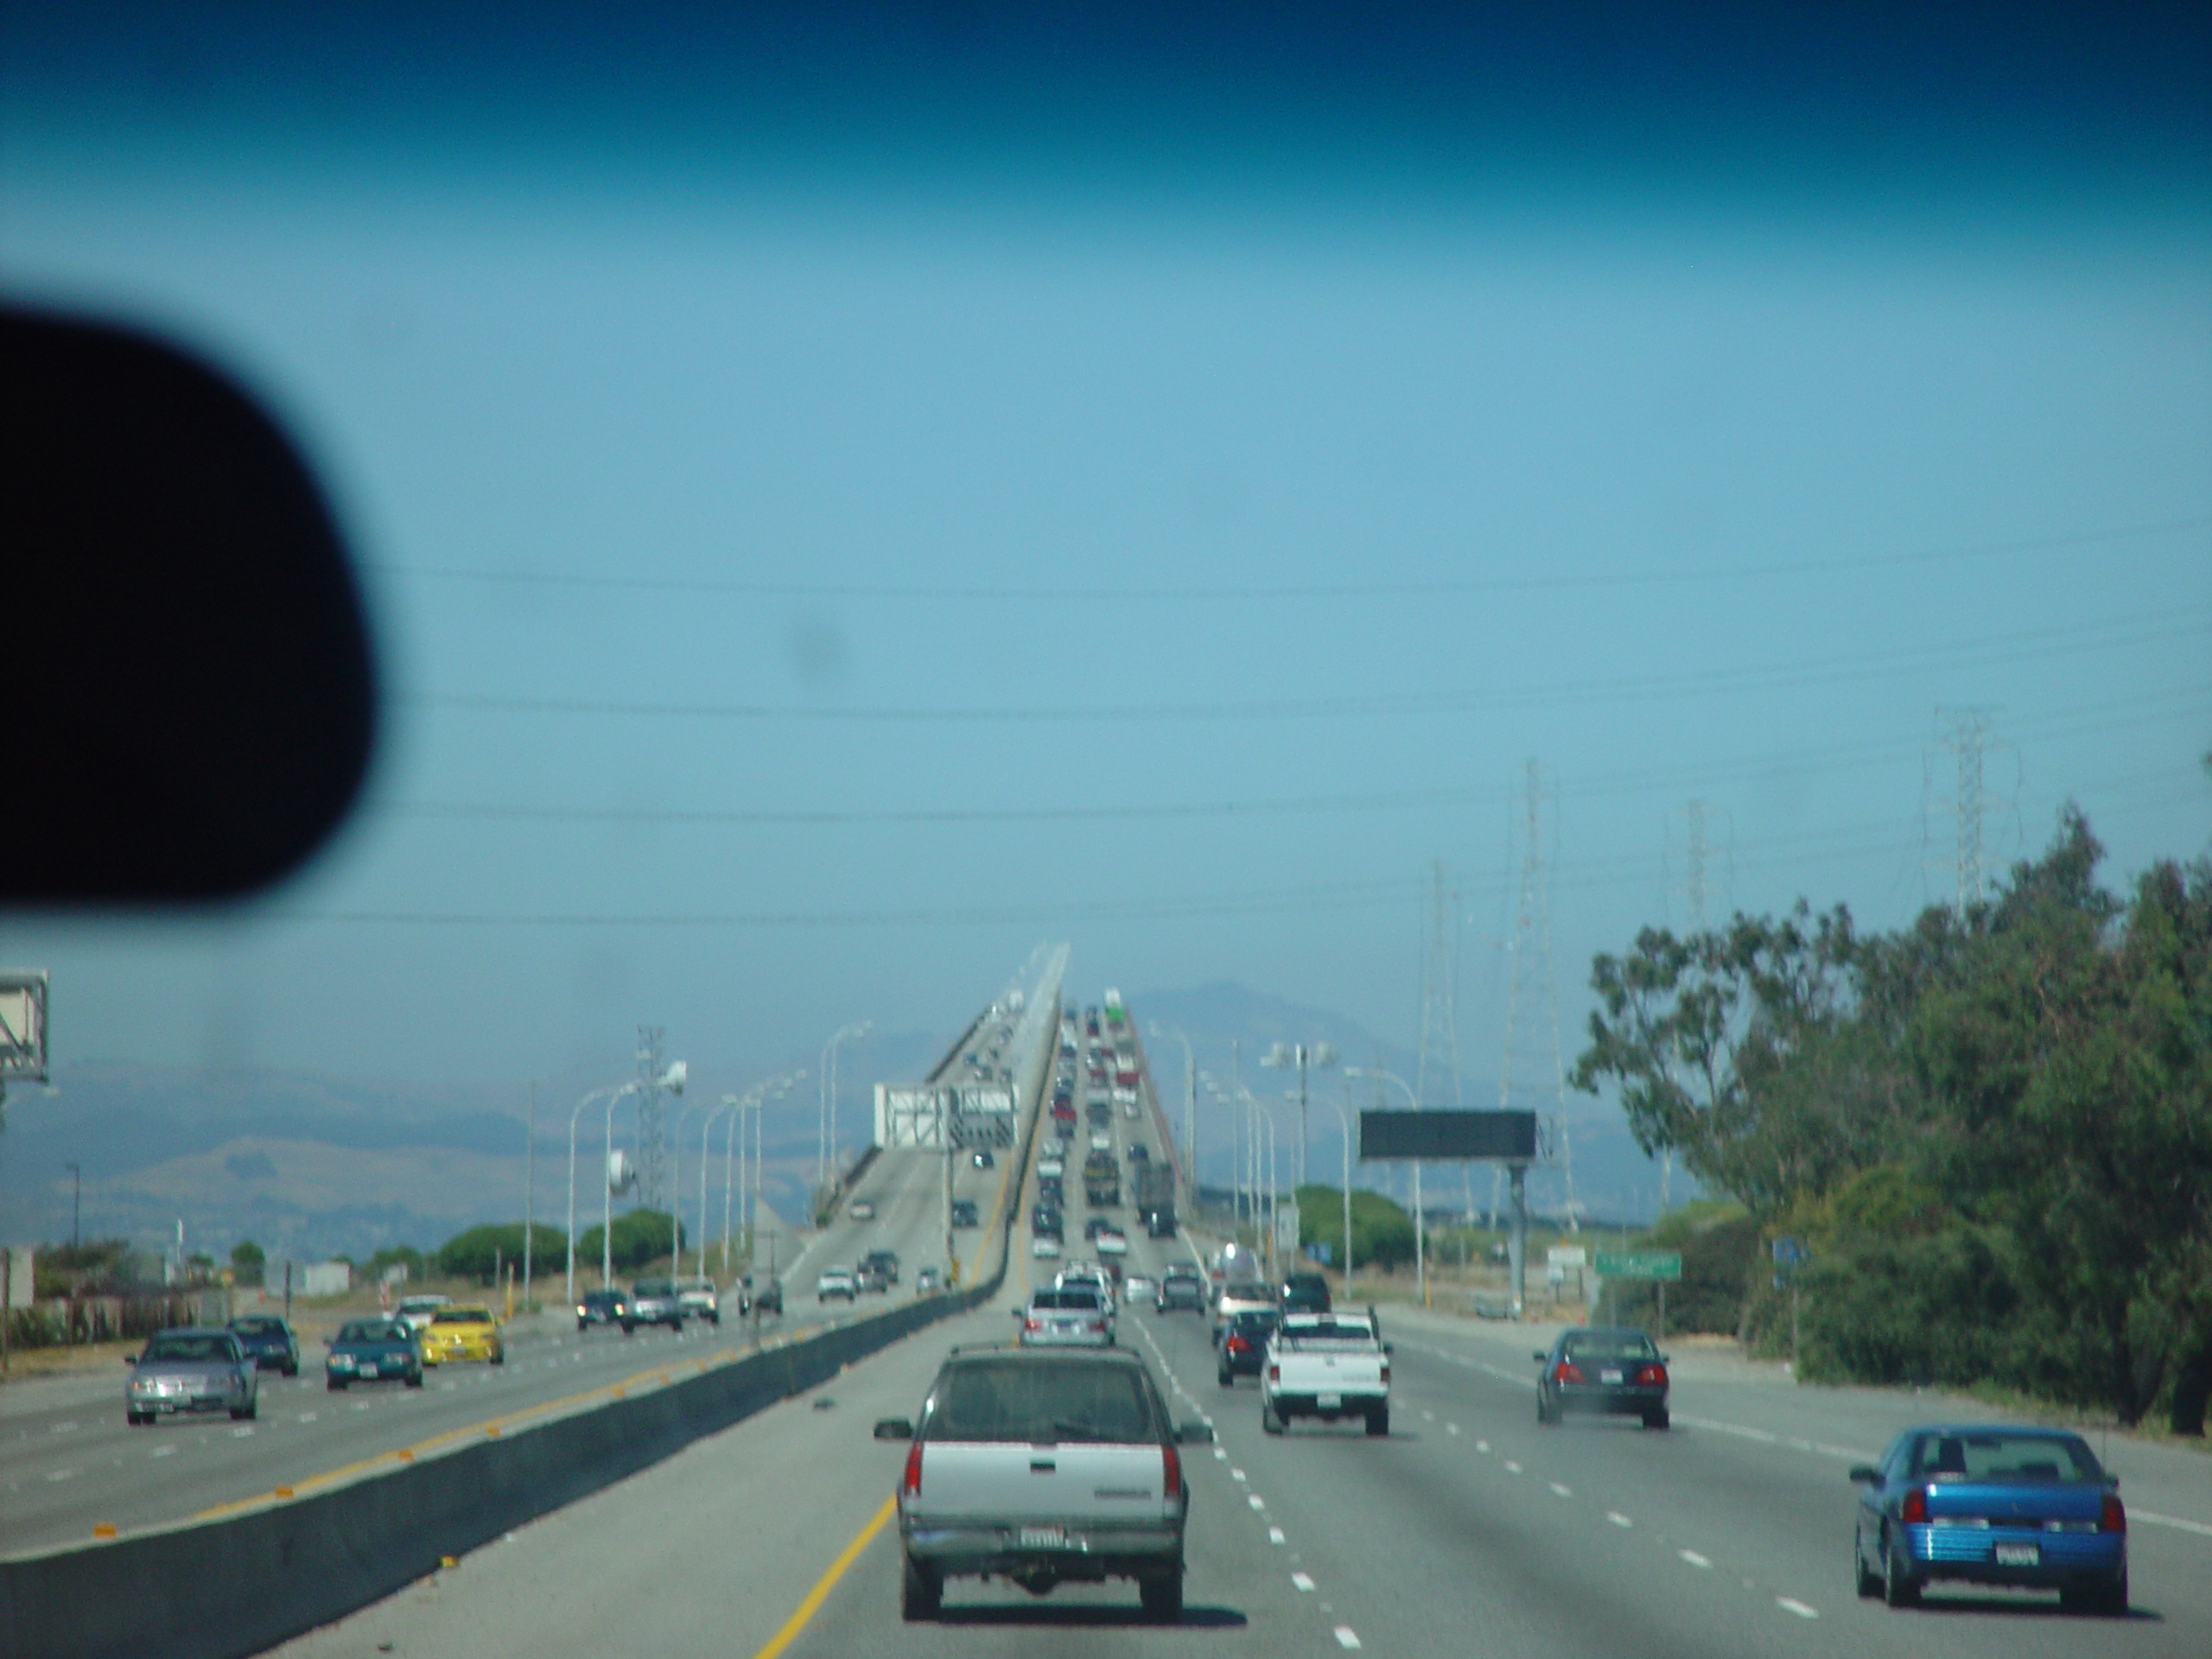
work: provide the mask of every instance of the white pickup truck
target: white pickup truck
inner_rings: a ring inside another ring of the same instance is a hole
[[[1331,1421],[1351,1416],[1364,1416],[1368,1435],[1386,1436],[1389,1432],[1389,1354],[1380,1338],[1371,1313],[1289,1313],[1269,1340],[1262,1372],[1262,1423],[1266,1433],[1281,1434],[1291,1418],[1311,1416]]]
[[[875,1424],[875,1438],[910,1442],[896,1498],[904,1560],[901,1612],[908,1621],[937,1618],[948,1579],[1000,1576],[1039,1596],[1062,1582],[1135,1579],[1146,1614],[1172,1623],[1181,1616],[1187,1497],[1179,1446],[1212,1437],[1202,1422],[1174,1426],[1144,1363],[1128,1350],[996,1347],[954,1349],[934,1381],[918,1422],[888,1418]]]

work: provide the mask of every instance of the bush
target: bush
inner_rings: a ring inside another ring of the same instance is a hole
[[[671,1254],[671,1217],[667,1212],[641,1208],[614,1217],[610,1259],[614,1270],[631,1273]],[[601,1260],[603,1229],[596,1224],[579,1236],[576,1257],[580,1267],[593,1268]]]
[[[1413,1262],[1416,1245],[1412,1218],[1403,1208],[1382,1194],[1355,1188],[1352,1193],[1352,1237],[1355,1268],[1390,1269]],[[1343,1190],[1311,1183],[1297,1189],[1300,1247],[1318,1242],[1330,1245],[1334,1264],[1341,1269],[1344,1259],[1343,1242]]]
[[[1929,1236],[1845,1239],[1800,1270],[1799,1376],[1807,1380],[1963,1387],[1993,1381],[2024,1381],[2023,1371],[2037,1369],[2033,1356],[2012,1351],[2005,1333],[2013,1328],[2024,1300],[2008,1260],[2010,1241],[1989,1230],[1960,1225]]]
[[[264,1282],[266,1259],[264,1250],[251,1239],[242,1241],[233,1247],[230,1254],[235,1282],[241,1287],[259,1287]]]
[[[1757,1223],[1738,1205],[1707,1202],[1688,1206],[1663,1218],[1636,1248],[1679,1250],[1682,1256],[1683,1279],[1667,1287],[1665,1329],[1671,1333],[1738,1334],[1742,1328],[1747,1298],[1754,1285],[1753,1272],[1765,1249]],[[1654,1283],[1632,1281],[1613,1285],[1614,1316],[1624,1323],[1651,1329],[1657,1326],[1657,1291]]]
[[[518,1277],[524,1255],[524,1230],[522,1223],[480,1225],[467,1230],[447,1242],[437,1252],[435,1261],[439,1271],[449,1277],[472,1279],[489,1287],[502,1267],[512,1266]],[[532,1244],[533,1265],[542,1264],[550,1271],[565,1270],[565,1238],[560,1230],[541,1223],[535,1226]],[[621,1242],[621,1224],[618,1220],[616,1236],[618,1249]]]

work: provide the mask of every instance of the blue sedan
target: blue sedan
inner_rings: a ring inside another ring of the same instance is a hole
[[[2129,1609],[2126,1514],[2116,1487],[2081,1436],[2065,1430],[1974,1424],[1922,1426],[1899,1434],[1878,1466],[1853,1468],[1850,1476],[1860,1487],[1854,1538],[1854,1574],[1860,1596],[1881,1595],[1892,1608],[1914,1605],[1930,1582],[1947,1581],[2006,1587],[2056,1589],[2066,1609],[2121,1616]]]
[[[406,1320],[378,1319],[346,1322],[331,1345],[326,1362],[327,1389],[340,1391],[354,1383],[394,1379],[412,1389],[423,1387],[423,1357],[416,1335]]]

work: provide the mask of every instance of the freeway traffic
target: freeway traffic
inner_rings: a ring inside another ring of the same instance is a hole
[[[1008,1341],[1007,1316],[1057,1265],[1023,1249],[1035,1186],[1032,1160],[1005,1285],[992,1304],[887,1349],[812,1394],[782,1404],[283,1651],[301,1659],[454,1650],[524,1659],[634,1647],[661,1652],[813,1656],[1033,1653],[1041,1636],[1069,1656],[1192,1650],[1504,1655],[1841,1656],[1909,1643],[1968,1655],[2201,1655],[2212,1649],[2212,1507],[2200,1458],[2127,1442],[2107,1449],[2133,1513],[2134,1607],[2125,1620],[2060,1614],[2050,1599],[1937,1589],[1920,1612],[1896,1612],[1855,1596],[1848,1563],[1853,1495],[1845,1474],[1905,1424],[1940,1414],[1931,1401],[1876,1390],[1799,1389],[1722,1354],[1676,1355],[1673,1427],[1650,1433],[1628,1420],[1538,1426],[1529,1351],[1551,1333],[1386,1306],[1382,1325],[1394,1349],[1391,1433],[1370,1440],[1357,1423],[1263,1433],[1255,1385],[1220,1388],[1205,1319],[1126,1303],[1119,1338],[1148,1361],[1174,1414],[1205,1416],[1219,1438],[1185,1460],[1191,1501],[1185,1610],[1173,1630],[1146,1624],[1131,1586],[1063,1585],[1041,1599],[1004,1583],[955,1582],[937,1623],[900,1621],[899,1541],[889,1503],[905,1451],[869,1439],[876,1418],[912,1415],[950,1344]],[[1132,1230],[1128,1270],[1148,1275],[1203,1249],[1191,1236],[1152,1241]],[[1083,1198],[1069,1186],[1068,1256],[1082,1255]],[[1133,1125],[1116,1112],[1109,1133],[1123,1159]],[[1951,1401],[1940,1413],[1991,1414]]]
[[[563,1306],[508,1325],[505,1364],[435,1367],[420,1390],[386,1387],[325,1390],[320,1344],[305,1345],[297,1378],[262,1372],[258,1418],[163,1421],[144,1428],[126,1425],[122,1401],[127,1370],[19,1383],[0,1395],[0,1555],[85,1541],[108,1527],[123,1535],[226,1511],[286,1488],[298,1494],[391,1468],[399,1460],[435,1455],[468,1437],[605,1403],[617,1390],[645,1390],[744,1351],[757,1333],[734,1317],[734,1301],[721,1326],[688,1323],[680,1333],[646,1326],[628,1336],[604,1325],[578,1332]],[[853,1303],[816,1300],[815,1278],[823,1266],[853,1264],[865,1250],[891,1249],[905,1268],[890,1298],[910,1298],[920,1267],[944,1264],[944,1159],[910,1149],[884,1152],[872,1162],[828,1227],[803,1235],[795,1255],[779,1228],[777,1274],[785,1287],[785,1314],[762,1319],[757,1336],[775,1342],[874,1311],[885,1299],[871,1294]],[[1010,1159],[982,1171],[961,1160],[955,1169],[955,1197],[975,1201],[984,1221],[995,1211]],[[973,1277],[988,1228],[959,1232],[963,1281]],[[872,1221],[852,1218],[855,1201],[874,1206]],[[956,1051],[931,1081],[959,1065]]]

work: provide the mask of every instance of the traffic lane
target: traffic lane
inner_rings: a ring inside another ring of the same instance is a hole
[[[2005,1414],[1976,1402],[1946,1395],[1858,1388],[1801,1387],[1712,1375],[1721,1367],[1676,1367],[1670,1396],[1675,1431],[1701,1435],[1715,1446],[1732,1441],[1779,1453],[1778,1467],[1800,1467],[1815,1482],[1840,1478],[1852,1464],[1874,1461],[1897,1433],[1916,1423],[1957,1419],[1997,1421]],[[2202,1456],[2198,1452],[2088,1431],[2088,1437],[2107,1465],[2120,1476],[2130,1510],[2145,1517],[2134,1525],[2134,1546],[2139,1550],[2149,1539],[2158,1552],[2178,1544],[2193,1576],[2212,1563],[2212,1507]],[[1454,1364],[1532,1395],[1536,1367],[1516,1343],[1523,1363],[1515,1366],[1499,1333],[1433,1317],[1395,1311],[1385,1314],[1386,1327],[1398,1338],[1401,1351],[1425,1347]]]
[[[1788,1440],[1761,1440],[1678,1425],[1664,1433],[1644,1430],[1632,1420],[1573,1419],[1549,1429],[1534,1424],[1533,1392],[1486,1377],[1470,1378],[1399,1340],[1394,1382],[1408,1424],[1427,1433],[1444,1427],[1447,1457],[1465,1462],[1469,1441],[1485,1471],[1517,1464],[1527,1489],[1605,1513],[1609,1526],[1643,1532],[1694,1570],[1771,1588],[1780,1604],[1836,1624],[1859,1642],[1896,1637],[1899,1615],[1856,1597],[1849,1559],[1856,1499],[1840,1465],[1802,1452]],[[1930,1591],[1929,1610],[1945,1618],[1942,1640],[1966,1653],[2073,1653],[2087,1640],[2114,1652],[2196,1654],[2212,1651],[2212,1622],[2200,1586],[2204,1561],[2201,1548],[2192,1572],[2182,1559],[2195,1541],[2136,1528],[2130,1535],[2137,1616],[2107,1636],[2107,1622],[2058,1612],[2055,1598],[1943,1586]]]
[[[273,1650],[291,1659],[356,1659],[384,1650],[404,1656],[467,1653],[473,1659],[543,1659],[549,1655],[652,1653],[659,1659],[724,1659],[758,1652],[785,1624],[825,1570],[894,1491],[906,1448],[871,1439],[878,1417],[915,1415],[948,1346],[1005,1337],[1006,1316],[985,1310],[953,1317],[864,1358],[812,1391],[772,1406],[623,1481],[553,1512],[463,1558],[455,1567]],[[896,1601],[881,1610],[887,1630],[898,1627]]]
[[[1234,1477],[1306,1560],[1318,1592],[1326,1590],[1365,1648],[1410,1653],[1738,1656],[1841,1652],[1819,1635],[1807,1646],[1801,1627],[1818,1627],[1778,1607],[1770,1592],[1694,1571],[1661,1549],[1500,1465],[1481,1474],[1450,1452],[1440,1429],[1395,1417],[1389,1439],[1370,1439],[1360,1427],[1310,1429],[1276,1438],[1260,1430],[1257,1391],[1249,1382],[1225,1391],[1212,1383],[1212,1350],[1201,1321],[1174,1315],[1148,1319],[1143,1326],[1191,1393],[1216,1395],[1219,1440]]]
[[[118,1381],[112,1410],[78,1419],[77,1428],[9,1458],[0,1513],[0,1550],[11,1554],[87,1539],[97,1524],[127,1532],[186,1519],[209,1509],[257,1498],[282,1484],[298,1488],[333,1471],[379,1459],[481,1422],[541,1408],[575,1408],[601,1389],[628,1381],[656,1382],[663,1370],[744,1348],[747,1333],[688,1327],[684,1335],[641,1330],[632,1337],[596,1328],[582,1337],[558,1337],[515,1351],[505,1364],[432,1367],[421,1390],[381,1383],[329,1391],[317,1374],[289,1380],[264,1374],[260,1415],[251,1422],[215,1418],[172,1419],[135,1429],[124,1423]]]
[[[1446,1522],[1424,1516],[1464,1510],[1469,1550],[1492,1556],[1533,1539],[1541,1556],[1562,1552],[1605,1570],[1584,1594],[1612,1618],[1627,1610],[1604,1599],[1617,1571],[1656,1597],[1654,1617],[1634,1628],[1639,1651],[1726,1651],[1724,1639],[1810,1654],[1897,1638],[1901,1615],[1856,1598],[1848,1572],[1852,1493],[1794,1473],[1779,1447],[1597,1422],[1537,1431],[1530,1397],[1491,1380],[1487,1391],[1461,1377],[1427,1376],[1401,1341],[1394,1376],[1393,1433],[1382,1458],[1363,1463],[1357,1431],[1296,1428],[1281,1439],[1258,1434],[1256,1391],[1246,1384],[1218,1414],[1225,1446],[1249,1449],[1255,1470],[1298,1470],[1292,1489],[1351,1490],[1391,1474],[1409,1440],[1421,1453],[1404,1479],[1428,1490],[1418,1502],[1408,1489],[1401,1533],[1422,1534]],[[1940,1591],[1929,1602],[1946,1645],[1995,1655],[2078,1652],[2085,1640],[2116,1653],[2202,1654],[2212,1649],[2195,1594],[2179,1586],[2164,1599],[2142,1594],[2145,1574],[2164,1574],[2175,1551],[2172,1540],[2146,1541],[2134,1535],[2139,1616],[2118,1626],[2057,1612],[2053,1599]],[[1197,1363],[1211,1363],[1211,1347],[1193,1331],[1170,1338]],[[1547,1625],[1542,1640],[1574,1651],[1575,1630]],[[1502,1505],[1510,1526],[1517,1512],[1521,1532],[1501,1541],[1495,1523]],[[1684,1586],[1695,1586],[1697,1604],[1683,1624]],[[1545,1568],[1523,1560],[1516,1578]]]

